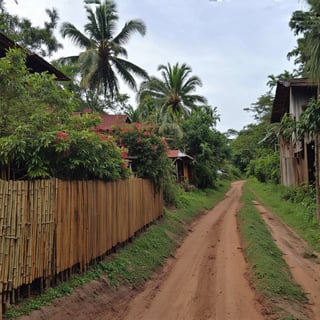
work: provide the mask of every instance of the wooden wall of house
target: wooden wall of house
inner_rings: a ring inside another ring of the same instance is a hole
[[[306,148],[304,145],[299,152],[296,152],[295,148],[292,142],[285,139],[284,137],[280,136],[280,162],[281,180],[281,184],[288,186],[296,186],[304,184],[309,183],[308,168],[307,153],[305,152]]]
[[[40,289],[56,282],[63,274],[62,278],[74,271],[79,272],[85,271],[91,262],[103,256],[118,245],[128,240],[137,232],[161,216],[163,212],[163,204],[162,193],[157,191],[151,181],[141,179],[131,178],[126,180],[109,183],[101,181],[66,181],[52,180],[30,181],[8,181],[0,180],[0,297],[2,296],[2,306],[14,302],[21,288],[27,288],[28,292],[35,282],[40,284]]]

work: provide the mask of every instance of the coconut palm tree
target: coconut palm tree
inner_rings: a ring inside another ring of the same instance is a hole
[[[198,87],[203,85],[199,77],[191,75],[192,69],[184,63],[180,65],[177,63],[173,66],[169,63],[166,65],[160,65],[157,70],[161,72],[162,80],[156,77],[152,77],[148,80],[143,82],[138,93],[138,98],[141,104],[145,101],[152,101],[158,110],[159,118],[161,122],[160,131],[164,131],[168,129],[175,131],[181,136],[181,121],[186,118],[198,103],[203,104],[207,102],[205,97],[193,93]]]
[[[68,57],[61,60],[65,62],[74,61],[78,61],[81,66],[81,83],[83,87],[94,89],[104,89],[104,94],[110,96],[112,100],[117,92],[119,94],[119,83],[117,73],[131,89],[137,90],[137,84],[132,74],[148,78],[147,72],[141,68],[127,60],[127,51],[124,46],[135,32],[144,35],[146,31],[146,27],[142,20],[131,20],[127,22],[118,34],[116,34],[116,29],[119,18],[117,14],[116,3],[112,0],[105,0],[102,2],[99,0],[85,0],[88,22],[84,27],[84,33],[78,30],[73,24],[66,22],[62,24],[61,31],[62,36],[70,38],[73,42],[84,50],[79,56]],[[95,11],[89,4],[96,4]]]

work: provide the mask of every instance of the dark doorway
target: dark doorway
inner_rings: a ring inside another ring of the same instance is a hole
[[[312,143],[307,144],[307,156],[308,172],[308,176],[309,184],[314,184],[315,182],[315,153],[314,142],[310,142]]]

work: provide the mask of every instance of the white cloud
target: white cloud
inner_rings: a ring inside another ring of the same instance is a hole
[[[241,110],[257,100],[267,89],[265,85],[269,74],[278,74],[285,70],[293,70],[293,64],[287,61],[286,55],[296,44],[288,25],[292,12],[305,6],[302,0],[242,0],[232,1],[224,0],[217,2],[206,0],[123,0],[117,2],[121,26],[126,21],[133,18],[140,18],[147,24],[147,34],[144,38],[136,34],[130,41],[128,47],[129,59],[144,68],[152,75],[157,75],[157,66],[160,64],[184,62],[192,67],[194,74],[198,75],[203,81],[203,86],[198,92],[206,96],[212,106],[218,106],[218,111],[221,115],[221,121],[217,129],[223,131],[232,128],[239,130],[252,121],[249,115]],[[69,21],[81,29],[86,21],[86,15],[82,1],[76,0],[47,0],[39,2],[38,0],[19,0],[19,5],[14,4],[14,1],[7,1],[6,5],[9,11],[30,18],[35,24],[42,24],[45,19],[44,8],[57,7],[62,22]],[[64,41],[65,50],[58,53],[60,57],[80,52],[68,41]]]

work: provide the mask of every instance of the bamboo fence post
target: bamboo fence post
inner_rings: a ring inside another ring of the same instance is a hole
[[[0,293],[2,298],[3,284],[4,280],[5,281],[4,275],[5,265],[5,251],[4,253],[5,247],[5,236],[6,226],[7,206],[8,184],[6,181],[0,180],[0,234],[0,280],[1,288]],[[1,303],[2,305],[2,301],[1,299]]]
[[[0,281],[0,320],[2,320],[3,316],[2,318],[3,310],[3,294],[2,296],[3,288],[3,283],[4,282]]]
[[[35,279],[39,279],[44,286],[48,286],[48,280],[59,274],[67,276],[78,264],[83,272],[92,260],[102,257],[115,246],[128,240],[139,230],[143,228],[162,214],[162,208],[163,196],[161,192],[155,192],[154,185],[149,181],[141,179],[133,178],[125,181],[108,182],[96,181],[65,181],[53,180],[31,181],[0,181],[0,279],[2,299],[8,303],[10,296],[13,303],[20,287],[25,284],[30,286]]]

